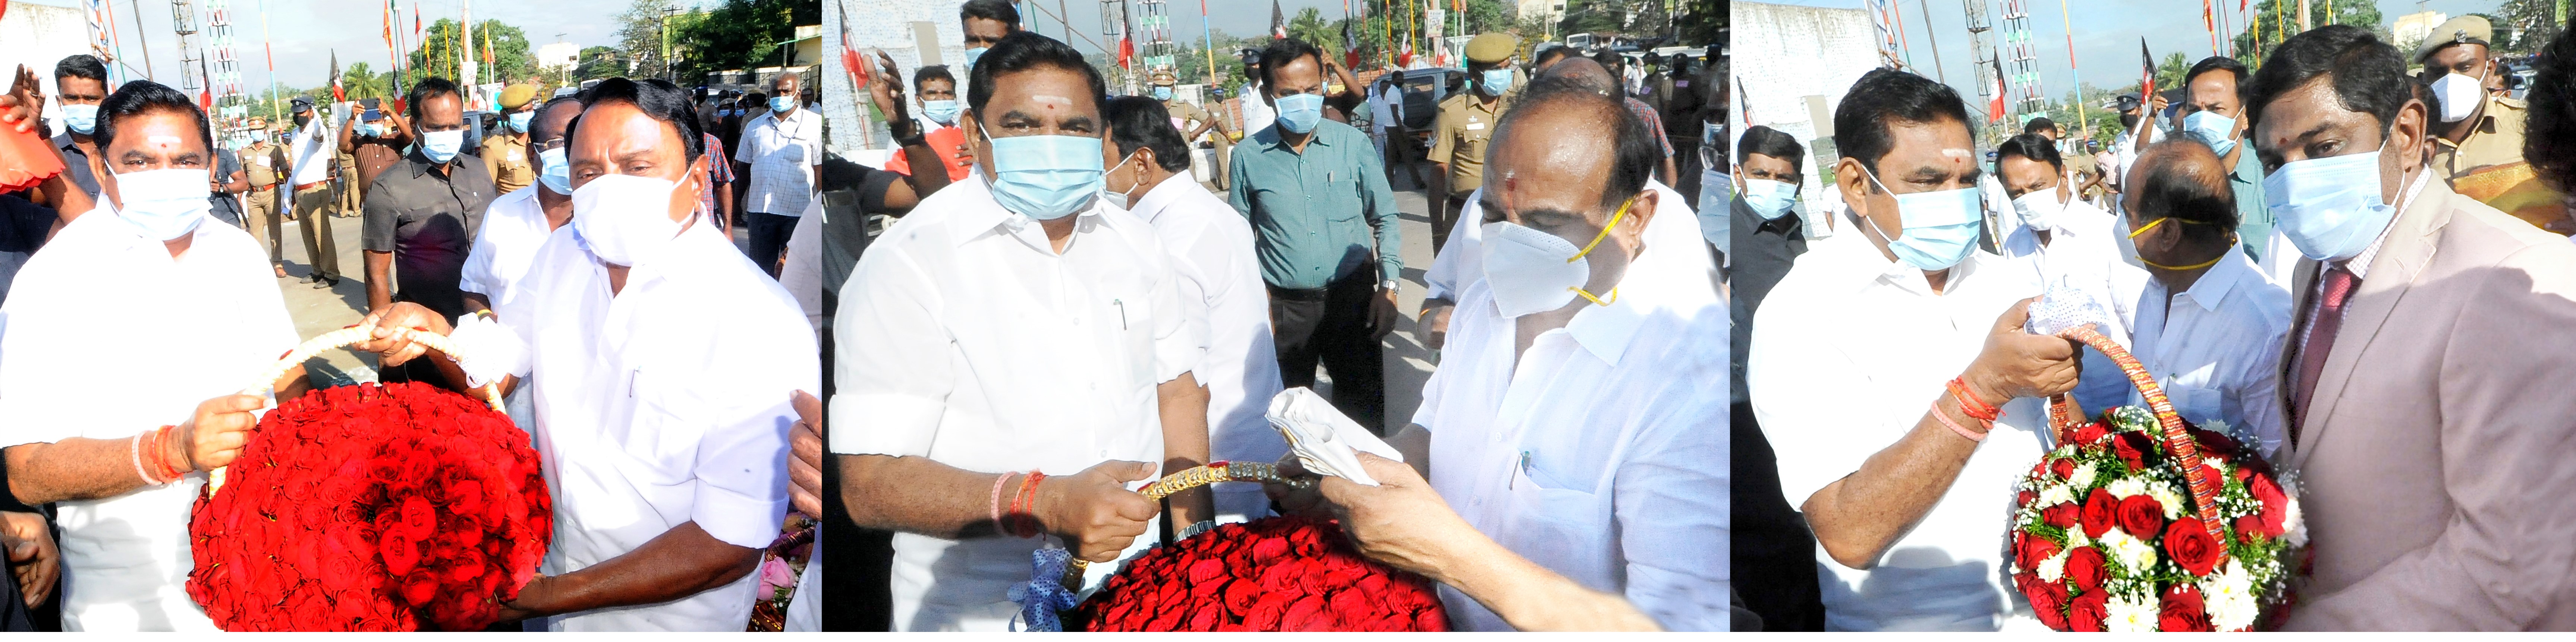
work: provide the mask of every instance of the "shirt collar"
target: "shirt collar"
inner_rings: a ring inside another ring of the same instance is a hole
[[[970,172],[969,180],[951,184],[943,193],[963,187],[967,190],[959,195],[965,198],[964,208],[952,222],[951,237],[954,243],[961,245],[989,234],[1017,237],[1025,243],[1050,255],[1059,254],[1037,229],[1037,221],[1008,211],[994,198],[980,171]],[[1107,206],[1096,198],[1093,204],[1071,216],[1082,218],[1099,216]]]
[[[1607,364],[1617,365],[1635,333],[1645,318],[1643,307],[1625,296],[1610,300],[1610,305],[1588,305],[1576,314],[1567,324],[1564,329],[1575,341]]]
[[[2226,255],[2211,268],[2200,276],[2183,294],[2205,310],[2215,312],[2220,304],[2240,279],[2256,276],[2253,265],[2238,249],[2231,247]]]
[[[1185,172],[1172,174],[1149,189],[1128,208],[1131,213],[1150,223],[1171,206],[1177,202],[1191,189],[1203,189]]]

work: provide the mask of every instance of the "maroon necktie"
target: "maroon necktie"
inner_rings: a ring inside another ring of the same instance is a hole
[[[2311,402],[2325,363],[2337,335],[2346,305],[2357,280],[2354,274],[2340,266],[2324,270],[2322,295],[2318,306],[2311,314],[2306,341],[2300,351],[2298,377],[2290,435],[2295,444]]]

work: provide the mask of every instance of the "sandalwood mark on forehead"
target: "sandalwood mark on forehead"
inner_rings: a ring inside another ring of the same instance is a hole
[[[1973,152],[1971,150],[1960,148],[1945,148],[1940,151],[1943,156],[1955,159],[1963,159],[1972,156]]]
[[[1062,96],[1046,95],[1036,95],[1031,97],[1031,101],[1042,105],[1049,109],[1053,109],[1059,107],[1068,107],[1073,103],[1070,99]]]

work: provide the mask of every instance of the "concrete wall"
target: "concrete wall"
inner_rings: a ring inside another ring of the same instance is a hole
[[[81,9],[24,3],[10,3],[5,16],[0,16],[0,72],[14,76],[16,67],[23,64],[34,71],[45,94],[50,97],[59,94],[54,82],[53,69],[63,57],[90,52],[85,12]],[[56,133],[63,131],[56,102],[49,98],[43,113]],[[114,82],[119,77],[111,68],[110,81]]]
[[[1730,135],[1740,136],[1747,126],[1763,125],[1797,137],[1813,151],[1818,125],[1811,118],[1806,96],[1825,96],[1827,117],[1857,78],[1876,67],[1875,33],[1864,10],[1833,9],[1741,2],[1731,6],[1733,73],[1736,84],[1730,108]],[[1822,175],[1811,152],[1803,172],[1807,179],[1807,195],[1819,194]]]
[[[850,71],[842,67],[844,24],[851,46],[873,66],[876,50],[882,50],[896,61],[909,88],[913,71],[924,65],[926,57],[934,57],[964,81],[962,27],[957,13],[964,0],[822,0],[821,40],[823,113],[830,127],[826,141],[827,149],[867,164],[867,158],[881,158],[890,153],[891,140],[882,123],[866,121],[868,94],[854,85]],[[912,24],[920,20],[933,23],[938,45],[935,52],[922,52],[916,44]],[[872,154],[860,154],[860,150],[877,150]]]

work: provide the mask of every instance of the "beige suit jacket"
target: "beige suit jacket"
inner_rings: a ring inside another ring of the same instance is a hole
[[[2302,505],[2314,555],[2313,572],[2286,627],[2295,630],[2576,630],[2576,245],[2460,195],[2435,179],[2400,213],[2349,304],[2288,460],[2303,488]],[[2294,274],[2295,314],[2304,315],[2313,298],[2318,262],[2302,259]],[[2282,360],[2285,386],[2295,378],[2301,342],[2295,329]]]

